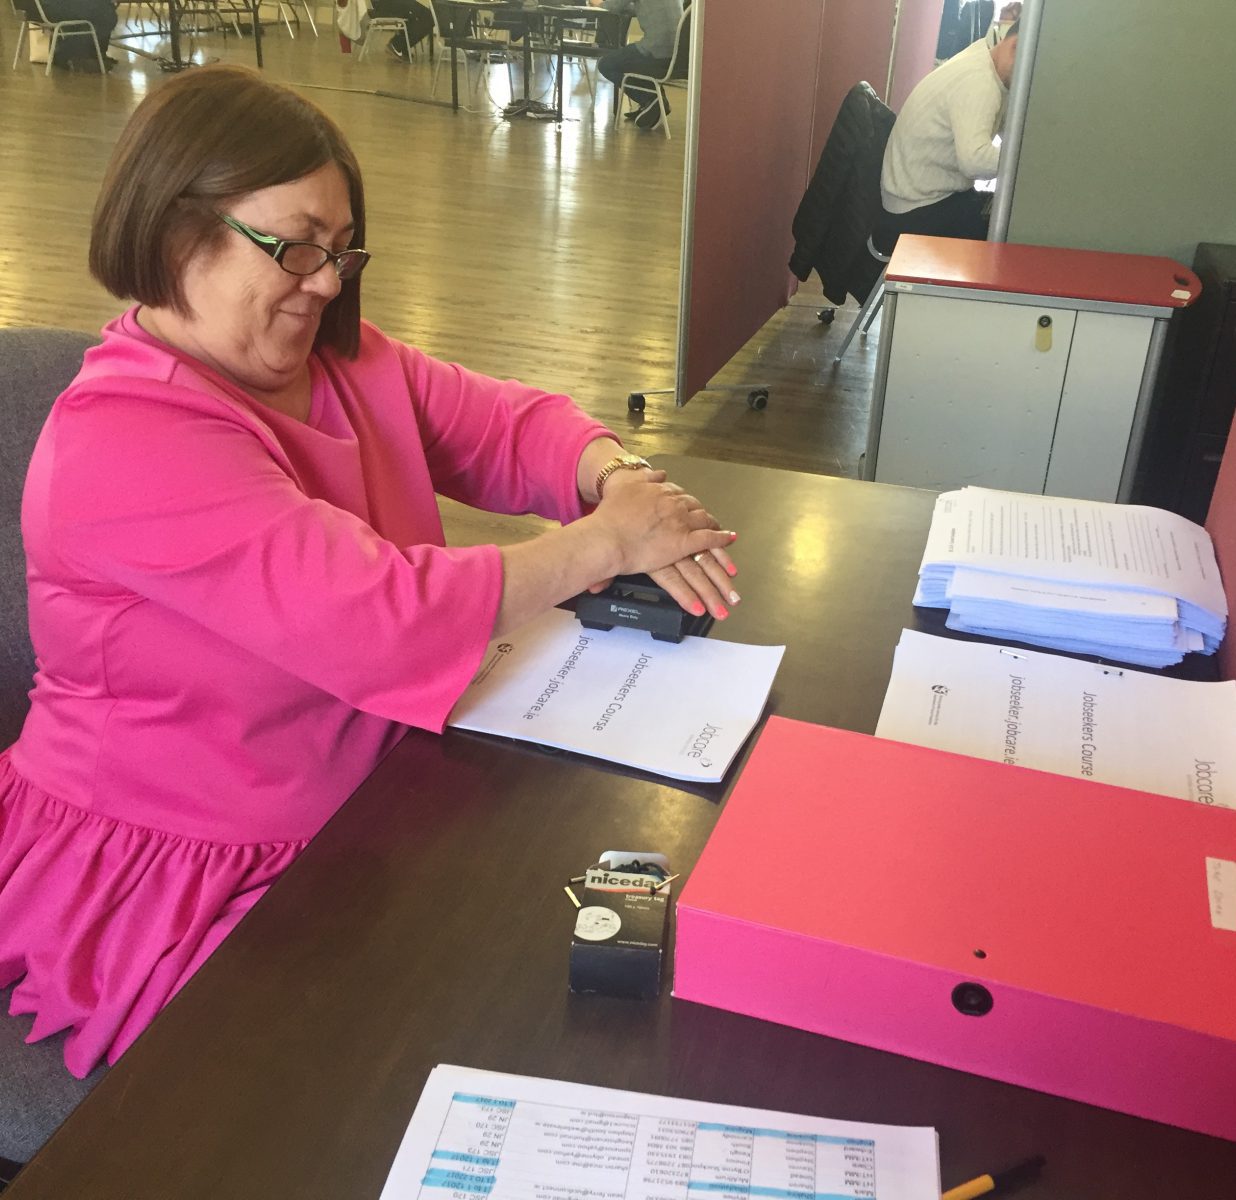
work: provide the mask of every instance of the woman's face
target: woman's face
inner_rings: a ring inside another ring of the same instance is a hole
[[[252,393],[278,393],[295,385],[302,377],[325,306],[336,297],[341,287],[334,265],[328,262],[312,276],[291,275],[241,233],[228,228],[219,246],[198,254],[187,264],[183,282],[191,317],[179,319],[177,343]],[[337,164],[329,163],[297,180],[256,191],[229,205],[227,213],[256,230],[286,240],[313,241],[334,252],[347,248],[354,229],[346,178]]]

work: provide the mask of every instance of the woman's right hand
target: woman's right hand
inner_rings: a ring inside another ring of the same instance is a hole
[[[669,480],[663,470],[617,471],[607,479],[601,502],[588,520],[614,545],[615,565],[609,576],[658,572],[678,562],[724,550],[737,538],[734,532],[721,530],[718,522],[697,498]],[[711,610],[714,606],[711,586],[701,599]],[[608,584],[609,578],[593,584],[593,591]],[[693,609],[693,603],[683,603],[685,597],[677,597],[684,608]]]

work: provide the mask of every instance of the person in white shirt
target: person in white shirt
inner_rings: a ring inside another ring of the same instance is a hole
[[[1002,123],[1018,42],[1018,22],[1014,22],[1005,37],[992,48],[980,39],[930,73],[912,90],[895,122],[885,150],[881,178],[882,216],[874,241],[886,250],[902,232],[939,236],[986,239],[991,194],[975,190],[974,181],[995,178],[1000,151],[993,141]]]

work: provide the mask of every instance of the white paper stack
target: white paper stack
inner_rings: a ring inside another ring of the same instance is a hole
[[[1203,528],[1175,514],[1153,508],[998,491],[969,487],[939,496],[920,572],[915,604],[949,609],[948,627],[996,639],[1012,640],[1150,667],[1163,667],[1179,662],[1187,652],[1214,653],[1226,628],[1227,606],[1210,536]]]

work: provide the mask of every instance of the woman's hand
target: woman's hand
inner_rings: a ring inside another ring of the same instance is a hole
[[[491,636],[500,636],[583,590],[602,591],[615,576],[647,573],[689,613],[724,618],[739,598],[728,582],[736,570],[726,550],[738,535],[719,528],[719,523],[694,496],[667,480],[663,470],[625,468],[610,473],[593,512],[561,528],[500,549],[503,562],[503,592]],[[608,456],[609,446],[600,440],[590,444],[578,468],[581,498],[588,504],[596,494],[591,482]]]
[[[726,550],[738,535],[719,529],[719,524],[699,500],[668,480],[663,470],[616,471],[606,482],[603,497],[591,520],[596,521],[618,546],[619,564],[613,575],[648,573],[685,611],[702,616],[706,610],[719,620],[728,616],[728,607],[741,599],[729,581],[738,571]],[[612,581],[608,579],[591,585],[589,591],[600,591]]]
[[[737,568],[724,548],[700,553],[648,574],[685,610],[697,616],[709,612],[715,619],[724,620],[729,614],[729,608],[739,603],[741,598],[730,582],[737,572]]]

